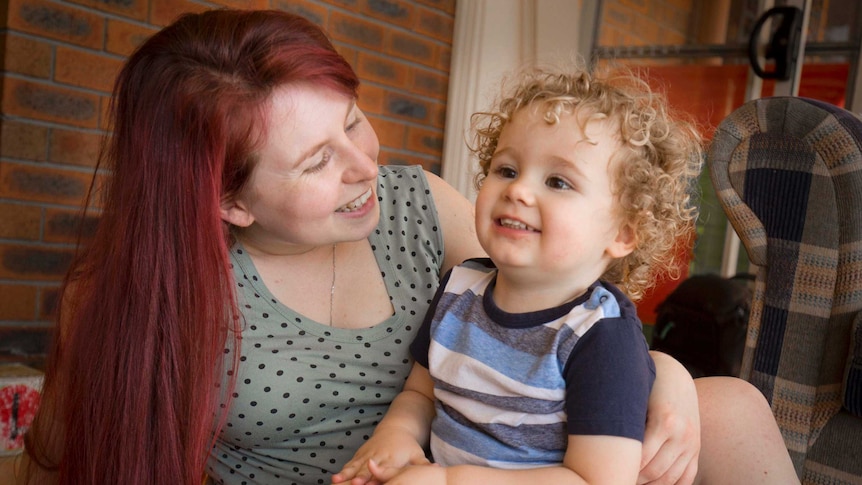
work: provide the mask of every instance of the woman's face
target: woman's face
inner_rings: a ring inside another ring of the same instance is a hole
[[[379,209],[376,193],[377,161],[380,146],[375,132],[352,98],[329,88],[306,84],[294,84],[277,89],[271,99],[268,116],[268,128],[258,153],[258,161],[244,190],[233,200],[223,204],[223,218],[237,227],[239,236],[247,248],[278,254],[302,252],[320,245],[365,239],[376,226],[379,218]]]

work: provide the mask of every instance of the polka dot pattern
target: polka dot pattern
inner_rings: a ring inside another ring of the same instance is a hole
[[[396,313],[373,327],[356,330],[331,328],[304,317],[276,301],[261,280],[250,258],[238,243],[230,250],[240,304],[245,319],[240,360],[232,404],[223,433],[212,452],[207,471],[215,484],[330,484],[331,474],[337,472],[361,444],[365,442],[404,383],[412,364],[408,348],[420,326],[437,286],[443,247],[436,214],[426,179],[420,167],[381,166],[379,178],[380,223],[369,239]]]

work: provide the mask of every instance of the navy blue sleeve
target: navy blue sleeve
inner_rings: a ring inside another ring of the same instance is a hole
[[[564,370],[567,384],[566,399],[566,409],[568,416],[568,434],[573,435],[608,435],[632,438],[642,442],[645,430],[647,403],[655,376],[655,366],[648,352],[648,347],[639,322],[636,318],[609,318],[598,322],[580,338],[573,350]]]
[[[431,324],[440,299],[445,290],[445,288],[451,274],[451,268],[442,278],[431,303],[427,311],[421,327],[417,333],[410,347],[410,351],[413,359],[427,369],[429,367],[428,358],[428,353],[431,339],[430,332]]]

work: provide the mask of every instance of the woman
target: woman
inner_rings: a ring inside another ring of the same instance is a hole
[[[377,167],[378,138],[355,103],[358,79],[319,29],[304,19],[282,12],[213,11],[183,17],[151,38],[131,56],[117,80],[113,110],[114,133],[104,160],[113,173],[101,190],[103,212],[95,238],[77,260],[68,279],[60,312],[60,335],[46,375],[42,406],[28,439],[24,463],[35,483],[200,483],[205,473],[216,483],[327,483],[371,432],[402,385],[410,367],[407,348],[445,269],[480,252],[473,230],[471,205],[441,180],[414,167]],[[658,380],[652,393],[642,480],[690,481],[697,469],[699,420],[691,381],[675,361],[657,353]],[[700,406],[737,400],[769,414],[761,397],[746,387],[732,395],[721,382],[705,386],[723,391]],[[721,408],[704,421],[705,439],[728,415]],[[729,449],[725,437],[720,436],[703,450],[716,458]]]

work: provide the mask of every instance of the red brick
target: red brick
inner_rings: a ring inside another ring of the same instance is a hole
[[[449,15],[454,17],[456,9],[455,0],[416,0],[418,3],[441,10],[445,13]]]
[[[150,23],[159,26],[166,26],[178,18],[181,14],[189,12],[199,12],[209,9],[204,5],[192,2],[188,0],[151,0],[150,15]]]
[[[110,93],[116,76],[122,65],[122,61],[115,58],[60,46],[56,50],[55,73],[55,80],[61,83],[68,84],[78,87],[83,87]]]
[[[637,14],[644,15],[648,14],[648,8],[646,0],[617,0],[617,3],[623,8]]]
[[[78,4],[96,9],[101,11],[113,13],[139,20],[146,20],[147,16],[147,11],[149,4],[148,0],[125,0],[121,1],[113,0],[66,0]]]
[[[51,62],[52,50],[50,45],[44,42],[30,38],[21,37],[12,33],[0,37],[6,43],[1,50],[5,53],[5,70],[34,77],[48,79],[51,74]]]
[[[427,170],[439,175],[440,173],[440,166],[439,159],[434,159],[411,153],[396,152],[388,150],[382,150],[378,160],[381,165],[420,165]]]
[[[412,91],[418,94],[426,95],[444,101],[447,99],[448,91],[448,75],[442,75],[431,71],[418,68],[411,68],[410,72],[411,81],[410,85]]]
[[[387,35],[386,46],[386,53],[390,55],[398,57],[422,64],[431,67],[435,67],[438,62],[438,58],[440,54],[440,46],[431,41],[426,37],[414,35],[397,31],[392,31]]]
[[[339,5],[350,11],[357,11],[359,7],[359,0],[327,0],[327,3],[334,5]]]
[[[102,130],[109,131],[111,130],[111,116],[110,112],[111,98],[110,96],[102,96],[99,100],[99,117],[98,128]]]
[[[67,243],[76,244],[80,238],[87,240],[91,238],[95,233],[99,219],[97,215],[89,213],[82,219],[80,210],[67,210],[50,208],[45,211],[45,224],[44,241],[54,243]]]
[[[10,163],[2,163],[0,167],[0,198],[5,198],[70,205],[74,207],[80,206],[83,201],[92,178],[90,174],[50,167],[25,165]]]
[[[272,8],[288,12],[299,15],[309,20],[324,29],[327,24],[329,13],[328,9],[321,5],[307,0],[276,0],[272,2]]]
[[[441,47],[440,52],[437,63],[435,67],[440,70],[449,73],[451,66],[451,47]]]
[[[372,84],[365,83],[361,84],[359,89],[358,106],[367,114],[383,114],[385,107],[385,99],[386,93],[384,89]]]
[[[0,120],[0,156],[38,161],[46,160],[48,129],[45,127],[17,121],[7,120]]]
[[[409,74],[408,67],[403,63],[398,62],[386,57],[379,56],[365,52],[359,52],[359,56],[357,66],[357,72],[363,80],[374,81],[382,83],[390,86],[402,88],[406,86]]]
[[[59,281],[65,274],[72,260],[74,253],[74,249],[62,249],[39,246],[29,246],[17,244],[0,244],[0,278],[16,279],[26,281]]]
[[[371,17],[381,20],[390,24],[410,29],[415,25],[417,16],[416,10],[413,5],[402,0],[362,0],[361,12]]]
[[[269,7],[269,3],[268,0],[210,0],[216,4],[225,7],[239,9],[265,9]]]
[[[357,65],[358,61],[359,51],[353,47],[349,45],[341,43],[334,43],[333,45],[335,49],[352,67]]]
[[[95,133],[73,130],[56,128],[51,130],[50,141],[49,161],[88,167],[95,167],[100,151],[103,136]]]
[[[429,124],[434,127],[443,130],[445,126],[446,122],[446,112],[447,104],[438,104],[436,103],[431,106],[432,111],[432,115]]]
[[[422,8],[418,10],[418,14],[417,23],[415,27],[416,32],[428,35],[431,37],[451,45],[454,29],[454,17],[440,13],[435,11]]]
[[[18,30],[39,36],[43,36],[81,46],[99,49],[103,48],[104,26],[104,19],[98,15],[78,8],[44,0],[9,0],[9,16],[8,27],[13,30]]]
[[[40,226],[42,214],[42,209],[36,206],[8,203],[0,203],[0,238],[7,239],[32,240],[35,241],[40,238]]]
[[[442,153],[443,143],[443,133],[440,131],[427,129],[414,126],[409,126],[407,130],[407,144],[406,149],[435,156],[440,157]]]
[[[67,124],[80,127],[93,128],[97,125],[99,114],[99,99],[97,95],[92,94],[47,84],[40,84],[26,80],[9,78],[3,80],[4,84],[2,105],[4,114]]]
[[[405,145],[406,124],[400,123],[374,116],[369,116],[369,120],[377,135],[381,145],[396,149],[403,149]]]
[[[38,318],[43,321],[56,321],[58,305],[60,298],[61,292],[59,287],[42,287],[39,292],[39,299]]]
[[[0,320],[33,320],[36,314],[37,288],[33,286],[6,284],[0,284]]]
[[[329,17],[327,31],[334,40],[339,40],[378,51],[382,49],[383,45],[385,32],[383,27],[379,25],[352,15],[348,15],[334,10]]]
[[[116,54],[128,56],[140,45],[158,30],[149,28],[128,22],[112,19],[108,19],[107,24],[107,32],[106,51]]]
[[[435,111],[433,105],[428,101],[417,97],[395,92],[389,91],[386,94],[383,114],[410,121],[421,123],[425,123],[432,122]]]

